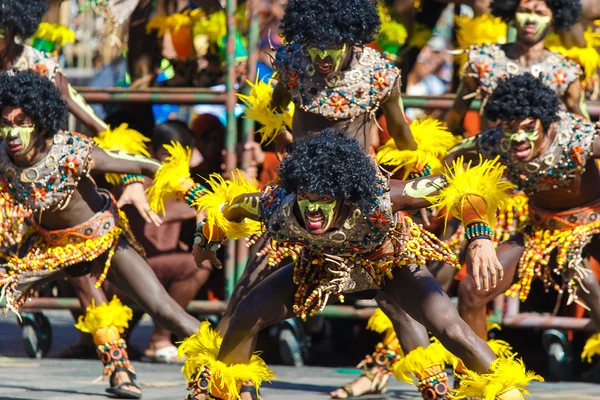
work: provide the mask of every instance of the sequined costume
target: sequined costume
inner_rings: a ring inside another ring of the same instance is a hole
[[[302,246],[302,250],[294,272],[294,282],[298,285],[293,308],[295,313],[304,320],[324,308],[330,295],[335,295],[343,302],[343,293],[348,293],[377,288],[387,279],[393,279],[392,272],[393,268],[414,264],[422,265],[431,260],[442,260],[447,263],[457,264],[457,260],[448,247],[409,218],[392,214],[386,179],[380,178],[380,197],[376,205],[368,215],[363,214],[358,207],[354,206],[343,226],[325,235],[312,235],[302,228],[292,211],[296,198],[295,194],[286,192],[276,186],[267,189],[261,199],[261,207],[263,219],[268,235],[287,246],[294,245]]]
[[[484,100],[482,110],[488,98],[498,85],[499,80],[528,72],[537,77],[541,77],[543,84],[551,88],[561,99],[573,81],[581,79],[583,72],[580,66],[575,62],[557,53],[552,52],[543,62],[524,67],[506,56],[504,45],[497,44],[473,45],[468,51],[469,58],[464,75],[475,78],[478,84],[477,93],[481,95]]]
[[[567,271],[573,272],[576,281],[581,274],[582,262],[582,252],[594,235],[600,233],[600,225],[597,221],[598,215],[598,204],[593,204],[588,206],[559,212],[551,212],[538,209],[529,205],[530,223],[523,231],[525,239],[525,250],[521,258],[518,269],[518,282],[506,293],[512,296],[518,295],[524,301],[528,296],[533,278],[537,276],[543,280],[546,288],[562,288],[554,281],[553,272],[565,275]],[[478,150],[486,157],[492,158],[499,156],[502,163],[511,167],[507,169],[507,178],[527,194],[537,193],[565,187],[572,183],[573,179],[582,175],[591,152],[593,143],[598,134],[598,126],[573,114],[561,112],[555,137],[548,151],[542,156],[527,163],[519,162],[515,157],[501,127],[495,128],[479,136],[477,140]],[[553,250],[557,250],[555,270],[549,266]],[[570,293],[575,293],[574,281],[568,278],[566,282]]]
[[[28,45],[24,45],[21,54],[13,66],[13,69],[20,71],[31,69],[40,75],[48,78],[50,81],[54,82],[56,74],[61,72],[61,69],[54,55],[36,49]]]
[[[52,147],[44,158],[31,167],[23,168],[16,166],[11,160],[3,146],[0,152],[0,190],[11,208],[21,206],[21,217],[28,217],[29,227],[26,232],[15,232],[17,245],[6,248],[1,256],[5,261],[4,272],[0,272],[0,283],[4,285],[3,293],[7,301],[7,310],[17,311],[29,294],[28,292],[38,281],[46,278],[72,265],[85,261],[91,261],[108,252],[104,271],[99,279],[100,283],[104,280],[120,237],[122,236],[135,248],[143,254],[143,250],[136,242],[132,235],[125,215],[117,209],[115,199],[107,192],[99,191],[105,200],[105,205],[93,218],[77,226],[59,230],[47,230],[39,225],[38,220],[43,212],[64,209],[68,204],[80,180],[86,177],[89,171],[90,156],[93,148],[92,140],[80,134],[63,131],[54,135]]]
[[[329,119],[354,119],[365,114],[372,118],[382,102],[387,98],[400,76],[400,70],[378,52],[368,47],[352,47],[354,63],[347,69],[326,78],[318,74],[310,57],[306,46],[296,45],[282,46],[278,51],[274,64],[278,79],[285,83],[290,92],[295,106],[307,112],[320,115]]]

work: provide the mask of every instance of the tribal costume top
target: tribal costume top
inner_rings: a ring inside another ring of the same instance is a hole
[[[479,82],[477,92],[486,100],[498,86],[499,80],[529,72],[535,77],[541,77],[544,84],[550,88],[562,99],[569,86],[576,80],[581,79],[583,72],[580,66],[575,62],[557,53],[552,52],[543,62],[523,67],[513,60],[507,57],[504,46],[497,44],[473,45],[468,51],[469,60],[466,66],[473,71],[468,74]]]
[[[40,51],[28,45],[23,45],[23,51],[12,68],[21,71],[31,69],[40,75],[46,77],[53,82],[57,73],[61,73],[61,68],[57,62],[54,55]]]
[[[330,119],[352,119],[365,114],[373,117],[381,102],[385,100],[390,94],[400,77],[400,70],[375,50],[367,47],[353,47],[352,63],[348,69],[335,73],[330,77],[324,77],[317,72],[310,57],[306,46],[294,45],[282,46],[278,51],[274,64],[278,79],[286,85],[291,94],[294,104],[306,112],[318,114]]]
[[[340,228],[334,229],[323,235],[312,235],[301,226],[293,211],[296,200],[296,194],[286,192],[278,187],[269,187],[261,198],[261,211],[267,234],[284,246],[300,246],[302,250],[294,271],[294,280],[298,287],[295,298],[294,312],[303,319],[313,315],[324,308],[330,295],[336,295],[343,301],[343,294],[378,287],[383,284],[385,278],[392,279],[392,268],[412,264],[421,265],[430,260],[441,260],[456,265],[457,260],[448,247],[409,218],[393,214],[387,181],[382,177],[379,182],[380,196],[369,213],[363,213],[357,205],[352,205],[348,218]]]
[[[485,157],[491,159],[499,156],[502,163],[507,166],[507,178],[528,195],[562,187],[570,184],[574,178],[583,174],[594,141],[598,133],[598,126],[572,113],[561,112],[555,137],[547,152],[541,156],[528,162],[523,162],[518,159],[511,150],[511,146],[501,126],[491,129],[477,137],[477,146],[480,153]]]

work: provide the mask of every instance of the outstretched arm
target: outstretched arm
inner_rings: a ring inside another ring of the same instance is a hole
[[[143,175],[152,179],[161,166],[161,163],[153,159],[141,156],[133,155],[122,152],[104,150],[98,147],[94,147],[91,156],[91,160],[90,169],[96,172],[105,173],[114,173],[128,175]]]
[[[397,79],[395,86],[387,99],[382,105],[382,110],[386,119],[388,130],[388,132],[394,141],[398,149],[403,150],[415,150],[417,146],[412,134],[404,113],[404,109],[400,91],[400,79]]]
[[[463,122],[466,114],[469,109],[473,99],[473,95],[477,89],[477,83],[475,79],[471,74],[475,73],[471,67],[467,65],[457,92],[453,105],[446,115],[446,124],[451,132],[455,135],[462,135],[464,131]]]
[[[260,205],[260,198],[263,193],[252,193],[250,194],[244,194],[237,197],[231,202],[223,208],[223,214],[226,219],[231,222],[241,222],[245,219],[250,219],[258,222],[261,218]]]
[[[410,180],[390,180],[390,196],[392,204],[392,210],[395,212],[410,210],[416,210],[429,207],[433,204],[428,197],[435,195],[442,189],[448,186],[448,181],[443,175],[436,175]]]
[[[107,130],[108,126],[96,115],[94,111],[85,100],[71,85],[66,77],[61,72],[57,72],[55,76],[55,85],[59,90],[64,100],[67,101],[69,112],[75,116],[89,131],[92,137],[96,136],[101,132]]]

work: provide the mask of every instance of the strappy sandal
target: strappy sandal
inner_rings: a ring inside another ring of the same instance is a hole
[[[353,398],[360,397],[368,395],[372,395],[385,394],[387,391],[387,379],[378,378],[375,374],[367,371],[362,373],[359,377],[367,377],[371,381],[371,385],[369,389],[365,392],[359,395],[355,395],[352,387],[352,383],[344,384],[340,389],[344,391],[347,395],[346,399],[347,398]],[[338,399],[343,399],[340,397],[335,397],[331,396],[331,398]]]
[[[240,394],[244,393],[248,393],[251,395],[251,399],[254,400],[262,400],[262,398],[259,392],[257,395],[257,391],[256,388],[252,385],[243,385],[240,390]]]
[[[110,379],[111,387],[106,389],[106,393],[113,394],[116,398],[125,399],[140,399],[142,395],[140,387],[135,383],[136,374],[125,368],[117,366]],[[130,382],[122,382],[117,385],[113,385],[113,380],[116,373],[125,371],[129,377]],[[141,392],[139,393],[130,391],[124,388],[125,387],[137,388]]]

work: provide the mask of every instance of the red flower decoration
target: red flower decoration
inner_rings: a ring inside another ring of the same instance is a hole
[[[371,221],[372,221],[374,226],[382,226],[388,222],[390,222],[389,221],[388,217],[387,219],[384,214],[378,211],[375,212],[369,217]]]
[[[349,103],[346,99],[339,95],[335,95],[330,98],[330,105],[335,108],[335,113],[339,113],[341,110],[342,112],[345,110],[345,106],[349,104]]]
[[[475,65],[478,71],[480,77],[484,77],[485,74],[491,72],[491,66],[489,65],[484,61]]]
[[[559,85],[564,85],[562,84],[566,83],[567,74],[563,71],[561,70],[559,70],[554,72],[554,77],[553,82]]]
[[[298,87],[298,82],[299,76],[297,72],[295,71],[293,72],[288,74],[288,82],[287,84],[289,89],[294,89]]]
[[[36,64],[33,69],[34,71],[35,72],[41,76],[44,77],[48,74],[48,69],[45,64],[41,63],[36,63]]]
[[[35,187],[33,189],[33,196],[36,202],[37,201],[45,201],[47,192],[45,188],[37,189],[39,188]]]
[[[577,162],[578,164],[582,164],[583,162],[581,155],[584,154],[584,150],[579,146],[574,146],[572,149],[572,153],[570,156],[570,158]]]
[[[67,171],[69,173],[76,173],[79,171],[78,168],[80,164],[80,162],[74,157],[67,157],[67,161],[62,165]]]
[[[373,79],[372,80],[373,85],[379,87],[379,89],[383,89],[391,84],[386,80],[387,75],[388,76],[387,72],[381,71],[379,71],[378,74],[374,75]]]

